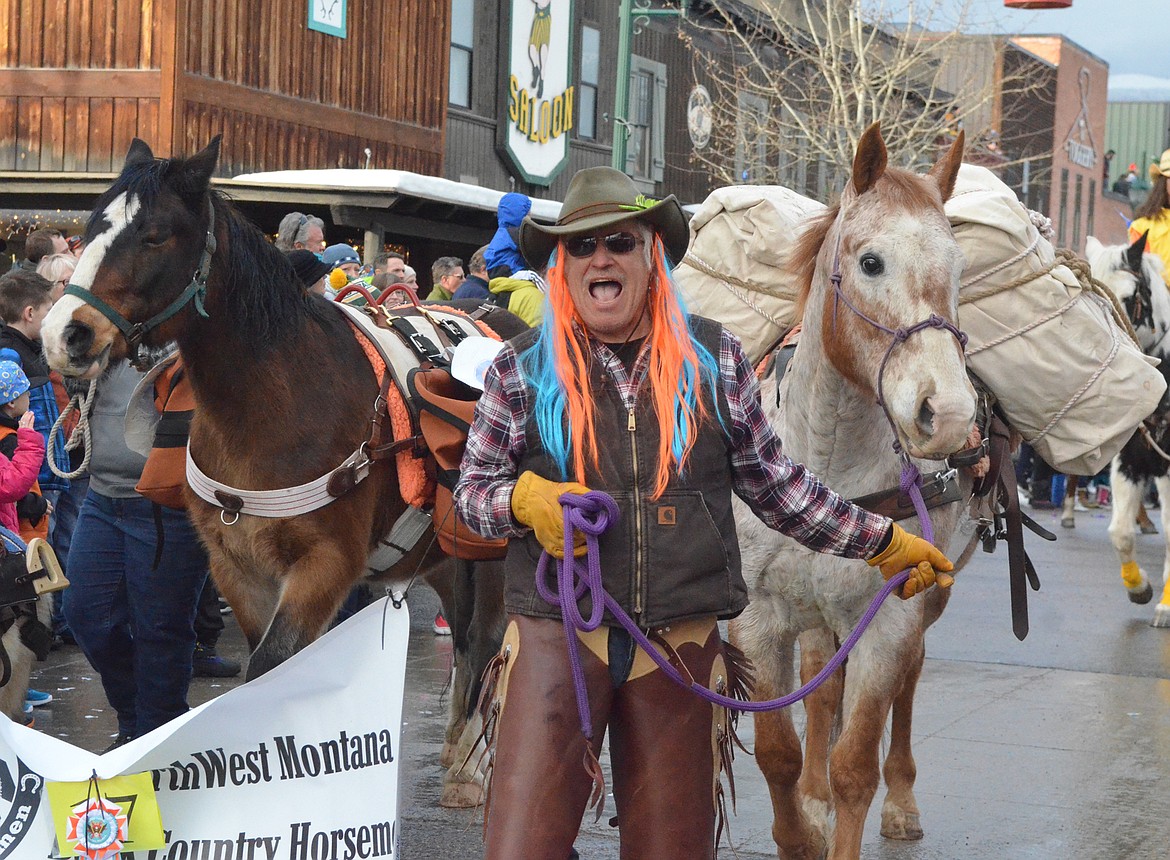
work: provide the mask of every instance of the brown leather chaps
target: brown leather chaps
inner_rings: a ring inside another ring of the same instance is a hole
[[[701,860],[714,857],[719,774],[715,732],[725,713],[668,679],[639,649],[630,649],[626,633],[603,628],[578,637],[592,715],[594,754],[600,757],[602,740],[608,728],[621,849],[623,860]],[[567,860],[594,784],[583,763],[586,742],[580,725],[562,622],[555,620],[512,615],[503,644],[504,666],[496,691],[502,703],[497,730],[486,825],[486,860]],[[653,630],[651,636],[666,641],[691,677],[712,689],[725,686],[726,674],[718,628],[713,618]]]

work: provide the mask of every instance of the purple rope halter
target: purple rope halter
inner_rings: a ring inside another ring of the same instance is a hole
[[[770,711],[790,706],[812,693],[840,667],[874,618],[883,602],[909,578],[909,571],[903,571],[888,580],[869,605],[854,629],[818,674],[798,690],[776,699],[754,702],[743,701],[714,692],[694,680],[687,680],[653,645],[647,636],[603,587],[597,539],[620,514],[616,502],[605,492],[591,491],[582,495],[567,493],[560,496],[564,516],[565,558],[555,560],[557,587],[555,591],[548,585],[548,566],[554,559],[548,552],[543,553],[537,566],[536,587],[541,598],[561,609],[580,722],[585,739],[593,740],[592,723],[576,631],[590,632],[600,627],[604,609],[608,609],[639,646],[670,679],[712,704],[739,711]],[[928,541],[933,541],[933,533],[920,492],[911,493],[915,506],[923,520]],[[584,533],[586,546],[584,561],[574,558],[573,529]],[[583,618],[578,603],[587,592],[592,602],[590,619]]]
[[[895,348],[909,339],[912,334],[932,328],[946,330],[958,340],[961,347],[965,352],[968,341],[967,335],[947,320],[935,314],[908,327],[890,328],[878,322],[866,314],[847,297],[842,288],[842,276],[840,265],[842,237],[841,232],[843,209],[836,222],[837,230],[832,271],[830,278],[834,291],[833,321],[835,327],[837,307],[842,302],[856,315],[871,326],[889,335],[891,341],[884,354],[878,371],[876,404],[880,406],[893,434],[893,449],[903,462],[899,483],[901,491],[909,495],[923,528],[925,540],[933,544],[933,531],[921,493],[921,477],[919,471],[901,445],[898,429],[884,399],[884,376],[888,362]]]

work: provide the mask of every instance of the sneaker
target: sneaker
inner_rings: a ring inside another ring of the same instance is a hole
[[[26,694],[25,701],[25,705],[27,709],[31,710],[31,708],[47,705],[53,701],[53,697],[51,694],[33,689],[29,689]]]
[[[449,625],[440,612],[435,617],[433,624],[433,631],[436,635],[445,636],[451,635],[451,630]]]
[[[22,706],[22,718],[20,722],[26,727],[33,728],[35,724],[35,718],[33,714],[33,707],[26,702]]]
[[[222,678],[235,677],[241,672],[242,667],[240,663],[217,655],[213,647],[197,645],[194,652],[192,664],[194,676]]]
[[[112,751],[128,743],[133,740],[133,737],[127,733],[119,732],[115,739],[108,747],[103,750],[101,754],[104,754]]]
[[[222,596],[218,596],[218,607],[221,615],[227,615],[232,614],[233,610],[226,600]]]

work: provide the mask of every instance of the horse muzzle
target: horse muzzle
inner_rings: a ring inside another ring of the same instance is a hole
[[[904,437],[903,444],[910,455],[920,459],[942,460],[964,447],[974,426],[975,414],[975,399],[961,394],[948,396],[932,395],[921,397],[912,422],[901,422],[900,432]]]
[[[65,348],[51,348],[47,340],[45,344],[46,356],[51,367],[66,376],[87,379],[95,378],[103,372],[108,365],[113,343],[109,342],[95,353],[95,335],[93,329],[84,323],[74,321],[65,326],[61,340]]]

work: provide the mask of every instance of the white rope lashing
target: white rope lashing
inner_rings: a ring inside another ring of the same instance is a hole
[[[67,406],[60,414],[50,430],[47,445],[49,451],[54,450],[56,439],[69,416],[76,410],[78,414],[78,422],[72,434],[64,447],[66,452],[75,451],[79,445],[84,445],[84,455],[81,463],[76,470],[67,472],[59,470],[51,454],[47,459],[51,471],[59,477],[69,480],[79,478],[88,471],[92,449],[92,437],[89,418],[96,389],[97,379],[91,380],[85,395],[78,394],[73,396]]]

